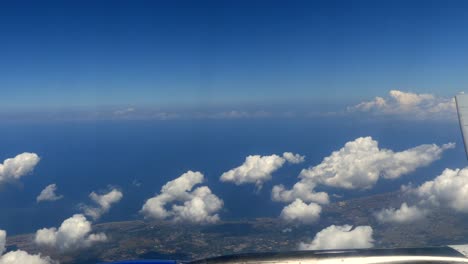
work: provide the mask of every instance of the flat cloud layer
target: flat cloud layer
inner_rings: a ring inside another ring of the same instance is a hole
[[[299,248],[302,250],[313,250],[336,249],[346,249],[365,248],[369,248],[373,247],[373,243],[374,241],[372,237],[373,231],[370,226],[358,226],[354,229],[349,225],[338,226],[332,225],[317,233],[313,240],[309,243],[300,243]]]
[[[416,206],[408,206],[407,203],[403,203],[398,209],[393,208],[387,209],[383,209],[375,214],[376,217],[379,222],[384,223],[407,223],[419,220],[423,218],[426,214],[426,210],[421,209]]]
[[[271,174],[276,171],[284,165],[286,161],[290,163],[297,164],[304,161],[305,157],[300,155],[289,152],[285,152],[282,156],[275,155],[265,156],[255,155],[247,156],[243,164],[222,174],[220,180],[224,182],[232,182],[238,185],[249,183],[254,183],[257,187],[261,188],[264,182],[271,180],[272,176]]]
[[[83,207],[85,215],[89,216],[95,220],[99,219],[102,215],[109,211],[112,205],[118,202],[122,199],[123,195],[124,194],[120,191],[116,189],[113,189],[107,193],[100,195],[95,192],[93,192],[89,195],[90,199],[94,201],[98,206],[96,207],[89,206],[85,206]]]
[[[290,221],[297,221],[301,223],[308,224],[313,223],[319,219],[321,211],[321,206],[315,203],[306,204],[301,199],[296,199],[294,202],[287,206],[283,209],[280,216],[283,220]]]
[[[50,184],[41,191],[41,193],[37,196],[36,200],[37,202],[48,201],[55,201],[63,198],[63,195],[58,195],[55,193],[57,189],[57,188],[56,184]]]
[[[76,214],[65,220],[58,229],[56,228],[44,228],[37,231],[35,235],[35,243],[42,246],[46,246],[56,248],[63,251],[74,250],[81,248],[88,247],[97,242],[107,241],[106,235],[102,233],[91,234],[92,229],[91,222],[89,222],[83,214]]]
[[[199,172],[188,171],[176,179],[170,181],[163,186],[159,194],[147,200],[143,206],[141,212],[147,217],[158,219],[169,219],[176,222],[209,223],[213,223],[219,221],[219,217],[217,213],[223,206],[223,201],[213,194],[207,186],[201,186],[192,191],[193,187],[203,182],[204,176]]]
[[[360,103],[354,106],[348,108],[348,112],[366,112],[375,115],[397,116],[406,119],[456,119],[456,108],[454,98],[447,98],[437,97],[431,94],[418,94],[394,90],[390,90],[388,98],[377,97],[373,100]]]
[[[38,154],[25,152],[16,156],[13,158],[9,158],[4,160],[3,164],[0,164],[0,184],[5,181],[14,180],[18,179],[32,172],[33,170],[40,160]]]
[[[0,264],[49,264],[56,263],[48,257],[43,257],[40,255],[32,255],[22,250],[12,251],[2,255],[5,251],[6,237],[6,233],[4,230],[0,230]]]

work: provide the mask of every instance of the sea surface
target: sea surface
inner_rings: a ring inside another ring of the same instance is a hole
[[[137,121],[11,122],[0,124],[0,161],[24,152],[35,152],[42,158],[33,173],[22,178],[17,182],[6,183],[0,186],[0,229],[6,229],[10,235],[33,232],[39,228],[57,226],[65,219],[80,211],[80,204],[90,204],[89,193],[93,191],[104,191],[111,187],[118,187],[125,193],[122,201],[114,206],[99,222],[117,221],[144,218],[139,212],[145,200],[158,193],[162,185],[189,170],[200,171],[206,176],[205,184],[217,195],[224,200],[224,209],[219,213],[222,219],[244,219],[262,217],[275,217],[279,215],[284,204],[271,201],[271,189],[273,185],[281,183],[289,187],[296,182],[301,169],[318,164],[333,151],[339,149],[347,142],[362,136],[371,136],[379,142],[380,147],[399,151],[422,144],[456,142],[457,148],[447,151],[441,159],[429,166],[396,180],[380,180],[374,189],[363,191],[347,191],[331,188],[321,189],[335,195],[333,201],[398,190],[402,184],[412,183],[417,184],[433,178],[441,173],[444,168],[461,168],[467,165],[458,124],[454,121],[422,121],[362,120],[358,118],[329,117],[323,118],[283,119],[195,120]],[[273,179],[258,190],[252,185],[237,186],[233,184],[220,182],[219,178],[222,173],[242,164],[246,156],[256,154],[265,155],[280,154],[286,151],[297,153],[307,156],[303,164],[285,166],[273,174]],[[36,203],[36,197],[44,187],[56,182],[59,194],[65,195],[63,199],[55,202]]]

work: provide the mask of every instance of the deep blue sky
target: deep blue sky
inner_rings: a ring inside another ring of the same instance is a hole
[[[174,106],[200,104],[291,103],[309,103],[368,99],[377,95],[384,95],[391,89],[396,89],[450,96],[468,87],[468,1],[222,1],[9,1],[0,3],[0,105],[4,108],[19,108],[115,105],[139,105]]]

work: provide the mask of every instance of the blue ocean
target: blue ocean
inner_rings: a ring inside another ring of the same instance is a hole
[[[158,193],[163,184],[189,170],[202,172],[206,178],[205,184],[218,196],[224,200],[224,208],[220,215],[223,220],[278,216],[284,204],[271,201],[271,189],[273,185],[282,183],[289,187],[296,182],[301,169],[318,164],[333,151],[339,149],[347,142],[362,136],[371,136],[378,141],[380,147],[399,151],[422,144],[455,142],[458,147],[445,152],[442,159],[397,180],[381,180],[374,189],[363,191],[344,191],[340,189],[326,189],[329,193],[341,195],[343,199],[365,196],[399,189],[401,185],[410,182],[417,184],[435,177],[445,168],[461,168],[467,164],[457,121],[426,121],[364,120],[354,118],[330,117],[326,118],[207,120],[125,121],[30,122],[8,122],[0,125],[0,161],[24,152],[36,152],[42,159],[33,172],[17,181],[0,186],[0,229],[7,229],[10,235],[33,232],[39,228],[57,226],[65,219],[80,211],[80,204],[90,204],[89,193],[93,191],[106,190],[110,186],[120,188],[124,194],[123,199],[101,218],[100,222],[143,219],[139,211],[145,200]],[[242,164],[246,156],[254,154],[266,155],[280,154],[287,151],[306,155],[306,162],[294,165],[287,165],[273,174],[273,179],[258,190],[252,185],[237,186],[233,184],[220,182],[219,178],[222,173]],[[35,198],[43,188],[52,183],[57,183],[58,193],[64,195],[64,199],[54,202],[36,203]]]

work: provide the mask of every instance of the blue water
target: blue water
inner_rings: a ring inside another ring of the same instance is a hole
[[[271,202],[270,192],[273,185],[282,183],[290,187],[295,181],[300,170],[311,165],[316,165],[333,151],[342,147],[344,143],[361,136],[370,136],[379,141],[380,146],[398,151],[422,144],[456,142],[456,149],[447,151],[442,159],[409,175],[393,181],[381,180],[374,189],[366,191],[345,191],[337,189],[326,189],[331,192],[349,197],[358,197],[380,192],[397,190],[401,184],[411,182],[417,184],[434,177],[447,167],[453,168],[467,166],[458,125],[451,121],[444,122],[374,121],[333,117],[334,118],[295,119],[164,121],[126,121],[19,123],[11,122],[0,125],[0,161],[26,151],[38,153],[42,159],[33,174],[24,177],[19,182],[0,185],[0,229],[5,229],[11,234],[31,232],[43,227],[58,226],[63,220],[80,211],[78,207],[79,203],[89,203],[88,195],[91,191],[104,190],[110,185],[120,187],[125,197],[98,221],[102,222],[143,218],[138,212],[145,200],[157,193],[163,184],[189,170],[196,170],[204,173],[207,185],[225,202],[225,209],[220,213],[221,219],[231,219],[278,216],[284,204]],[[241,164],[248,154],[281,154],[284,150],[307,155],[305,164],[287,165],[275,173],[271,182],[266,183],[260,192],[256,192],[253,185],[238,186],[219,182],[219,178],[222,173]],[[52,183],[58,184],[58,193],[65,195],[64,199],[54,202],[37,204],[34,199],[44,187]],[[142,184],[138,187],[131,183],[135,180]]]

